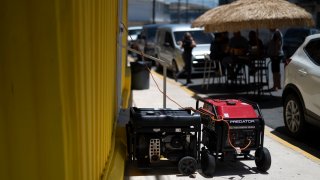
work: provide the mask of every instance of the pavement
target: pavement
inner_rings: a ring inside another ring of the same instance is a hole
[[[316,157],[304,151],[298,147],[289,143],[272,133],[273,129],[266,126],[265,129],[264,147],[268,148],[271,154],[272,162],[271,167],[266,174],[257,170],[253,160],[241,161],[217,161],[215,176],[212,179],[228,179],[232,180],[243,179],[278,179],[285,180],[302,179],[315,180],[320,178],[320,160]],[[211,179],[204,176],[200,169],[194,174],[190,176],[184,176],[180,174],[178,170],[172,169],[159,169],[161,168],[146,170],[139,169],[130,163],[127,163],[124,178],[126,180],[167,180],[176,179],[180,180],[187,179]],[[145,90],[133,90],[132,98],[132,106],[143,108],[163,108],[163,95],[160,91],[163,86],[163,80],[162,76],[152,70],[152,76],[150,76],[150,88]],[[182,107],[195,107],[196,102],[195,97],[202,96],[206,96],[197,94],[181,83],[167,78],[167,95],[176,102],[172,102],[167,98],[166,108],[176,109]]]

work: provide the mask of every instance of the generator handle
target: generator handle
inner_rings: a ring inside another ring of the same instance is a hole
[[[199,101],[201,101],[205,103],[210,104],[206,99],[202,98],[197,98],[196,104],[196,108],[198,111],[199,107]]]
[[[206,102],[206,100],[202,98],[197,98],[196,103],[196,108],[198,111],[199,107],[199,101]]]
[[[212,107],[212,112],[213,110],[212,114],[213,112],[216,116],[217,114],[217,112],[215,106],[214,106],[205,99],[201,98],[198,98],[196,102],[196,108],[198,111],[199,107],[199,101],[201,101],[206,104]]]
[[[260,117],[262,118],[262,114],[258,104],[257,103],[243,98],[240,98],[238,99],[251,105],[252,105],[253,108],[257,110]]]

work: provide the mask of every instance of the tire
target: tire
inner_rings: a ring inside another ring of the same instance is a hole
[[[261,147],[257,149],[255,153],[255,163],[257,167],[257,169],[263,172],[266,172],[271,166],[271,157],[270,153],[268,149],[264,147]]]
[[[162,73],[163,68],[161,64],[159,62],[155,61],[154,64],[155,64],[156,70],[157,72],[161,72]],[[157,56],[156,54],[156,58],[160,58]]]
[[[190,156],[186,156],[186,157],[181,158],[178,164],[178,169],[181,174],[186,175],[190,175],[194,173],[197,169],[197,163],[196,159]]]
[[[209,154],[206,150],[201,152],[201,168],[204,175],[208,177],[213,177],[215,172],[216,162],[215,158],[214,156],[210,154]]]
[[[303,108],[300,101],[297,96],[293,95],[294,94],[289,94],[285,99],[283,113],[284,122],[285,126],[291,136],[297,137],[299,136],[303,133],[305,126],[305,119],[304,115]]]
[[[173,60],[172,65],[172,77],[177,81],[179,74],[179,69],[177,64],[175,60]]]

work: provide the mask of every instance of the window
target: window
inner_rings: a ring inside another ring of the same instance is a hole
[[[157,28],[155,27],[149,27],[151,28],[147,28],[145,29],[147,41],[150,42],[154,42]]]
[[[157,37],[156,42],[156,43],[160,44],[164,43],[163,42],[161,37],[163,37],[163,32],[162,31],[158,31],[156,35],[156,39]]]
[[[319,52],[320,46],[320,39],[314,39],[309,42],[305,48],[305,50],[307,54],[313,62],[319,66],[320,66],[320,50]]]
[[[129,30],[128,34],[131,35],[136,35],[140,34],[142,30],[138,29],[134,30]]]
[[[166,32],[165,37],[165,43],[169,43],[171,47],[172,45],[173,47],[173,40],[171,34],[168,32]]]
[[[205,33],[204,31],[200,30],[196,31],[180,31],[174,32],[175,40],[176,42],[181,41],[182,41],[185,33],[188,32],[190,33],[194,40],[195,40],[196,44],[210,44],[213,39],[212,35],[209,33]]]

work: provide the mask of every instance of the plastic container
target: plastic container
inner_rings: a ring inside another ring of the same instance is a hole
[[[138,90],[149,89],[150,85],[149,80],[150,77],[148,69],[146,67],[147,65],[150,69],[151,66],[151,62],[145,61],[136,61],[130,63],[131,67],[131,73],[132,77],[131,82],[131,88],[135,90]]]

